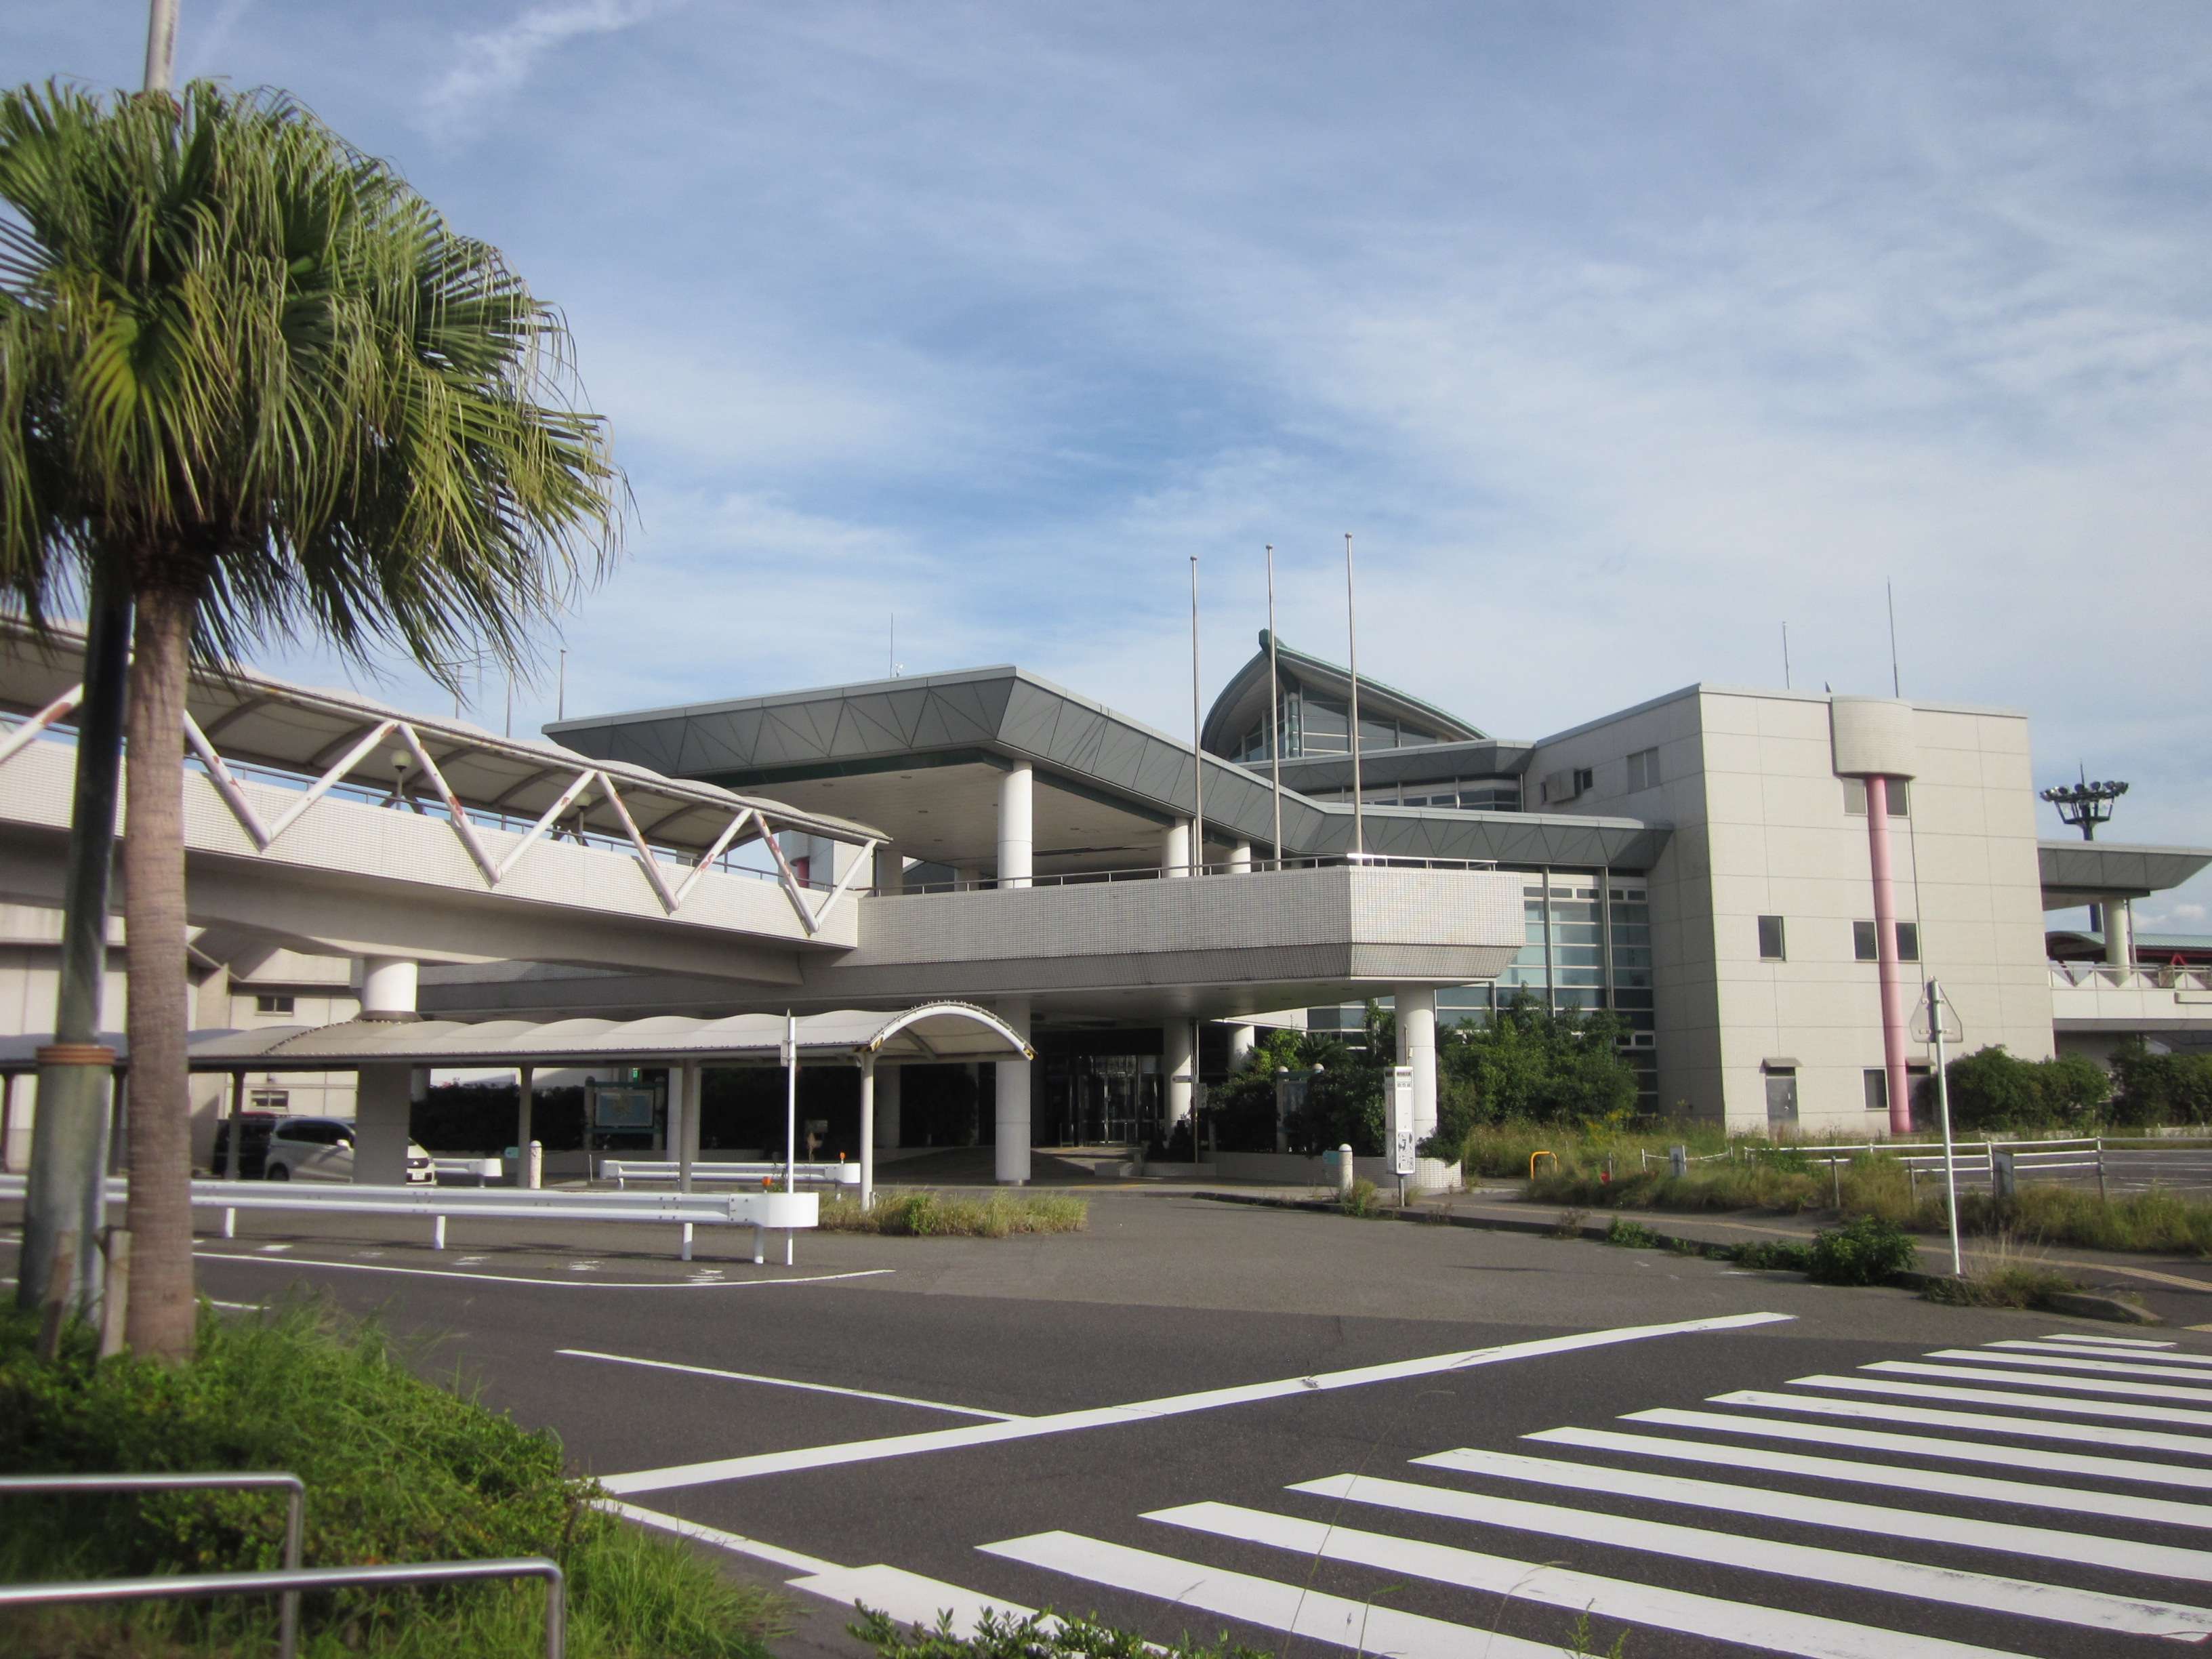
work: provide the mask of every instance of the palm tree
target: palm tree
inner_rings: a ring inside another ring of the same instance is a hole
[[[0,94],[0,602],[36,623],[97,581],[131,593],[135,611],[127,736],[125,869],[131,1074],[130,1219],[135,1255],[125,1340],[138,1354],[176,1359],[188,1352],[195,1317],[190,1225],[182,713],[191,660],[236,661],[245,643],[314,634],[358,661],[396,647],[451,687],[456,663],[486,650],[511,664],[526,654],[527,634],[616,555],[624,495],[600,420],[576,406],[566,326],[490,247],[459,234],[386,164],[359,154],[288,96],[194,83],[182,94],[104,100],[52,85]]]

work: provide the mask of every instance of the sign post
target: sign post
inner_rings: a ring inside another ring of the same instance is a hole
[[[1389,1069],[1389,1091],[1387,1120],[1392,1172],[1397,1176],[1399,1203],[1402,1208],[1406,1200],[1407,1181],[1416,1170],[1416,1134],[1413,1126],[1413,1081],[1412,1067],[1395,1066]]]
[[[1928,982],[1925,1006],[1922,1017],[1927,1027],[1925,1037],[1934,1047],[1935,1079],[1944,1150],[1946,1206],[1954,1275],[1964,1276],[1957,1207],[1955,1149],[1948,1099],[1945,1052],[1946,1040],[1963,1041],[1963,1031],[1952,1011],[1945,1006],[1938,981],[1931,980]]]
[[[787,1193],[796,1193],[795,1173],[797,1136],[796,1103],[797,1093],[797,1065],[795,1017],[787,1011],[786,1032],[781,1046],[781,1057],[787,1073]]]

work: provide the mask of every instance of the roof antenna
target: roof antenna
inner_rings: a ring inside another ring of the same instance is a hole
[[[1885,586],[1887,603],[1890,647],[1893,671],[1893,696],[1901,699],[1901,681],[1899,678],[1894,605],[1893,584],[1886,579]]]
[[[890,617],[889,643],[887,659],[890,678],[900,677],[900,665],[896,659],[896,615],[894,611]]]
[[[1791,674],[1788,624],[1785,618],[1781,624],[1782,651],[1784,671],[1785,690],[1791,689]]]
[[[1354,578],[1352,534],[1345,532],[1347,599],[1347,627],[1349,647],[1349,730],[1352,784],[1352,863],[1363,862],[1364,858],[1360,726],[1357,657],[1356,594]]]

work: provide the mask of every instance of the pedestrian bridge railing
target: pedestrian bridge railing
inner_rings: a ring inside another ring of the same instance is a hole
[[[307,1214],[347,1214],[430,1220],[432,1249],[445,1249],[448,1219],[615,1222],[680,1228],[680,1260],[690,1261],[696,1226],[749,1226],[754,1230],[754,1262],[765,1262],[765,1233],[775,1230],[786,1234],[786,1264],[792,1262],[792,1233],[819,1225],[819,1197],[817,1194],[764,1192],[703,1194],[587,1191],[568,1188],[484,1188],[197,1181],[191,1183],[192,1207],[223,1209],[223,1237],[235,1237],[235,1216],[240,1210]],[[0,1200],[24,1198],[27,1176],[0,1176]],[[128,1177],[109,1177],[106,1195],[111,1204],[128,1200]]]

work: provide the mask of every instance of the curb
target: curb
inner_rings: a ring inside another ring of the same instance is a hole
[[[2116,1298],[2084,1292],[2050,1292],[2038,1298],[2036,1307],[2045,1311],[2108,1322],[2143,1325],[2164,1324],[2159,1316]],[[1552,1237],[1563,1237],[1556,1222],[1448,1214],[1392,1206],[1375,1212],[1369,1218],[1396,1220],[1426,1225],[1439,1224]],[[1340,1215],[1344,1213],[1337,1202],[1323,1200],[1297,1200],[1200,1190],[1189,1196],[1215,1201]],[[1952,1280],[1954,1275],[1911,1270],[1898,1273],[1889,1282],[1892,1286],[1919,1292],[1934,1282]],[[1661,1249],[1686,1249],[1703,1256],[1711,1246],[1708,1241],[1678,1237],[1644,1224]],[[1577,1233],[1583,1240],[1607,1242],[1610,1226],[1583,1225]]]

